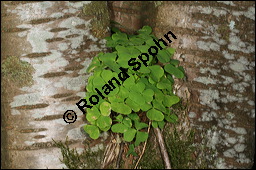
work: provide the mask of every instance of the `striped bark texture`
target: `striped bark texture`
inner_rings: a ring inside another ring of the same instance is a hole
[[[80,128],[84,122],[85,117],[75,104],[85,96],[85,89],[86,81],[88,76],[85,71],[91,60],[96,54],[105,49],[104,41],[95,37],[96,34],[91,31],[93,26],[91,22],[94,18],[93,13],[87,15],[83,15],[83,7],[91,3],[87,1],[9,1],[1,2],[1,15],[2,19],[1,29],[2,33],[1,40],[1,60],[2,64],[7,66],[3,72],[6,73],[14,73],[17,68],[13,63],[8,63],[9,56],[15,56],[20,61],[16,63],[22,63],[27,62],[34,71],[30,74],[25,76],[24,81],[13,75],[15,80],[10,82],[10,74],[1,76],[3,81],[2,86],[1,117],[3,118],[1,127],[2,133],[2,151],[1,166],[4,168],[60,168],[65,167],[58,158],[62,158],[59,148],[54,147],[52,139],[56,141],[65,141],[67,136],[71,143],[70,147],[76,147],[79,151],[83,151],[83,147],[82,141],[87,138],[81,133]],[[63,115],[67,110],[71,110],[75,111],[78,117],[76,122],[71,124],[64,122]],[[109,32],[106,24],[101,32],[97,34],[104,33],[104,38]],[[103,2],[103,8],[107,8],[107,3]],[[27,70],[16,70],[20,74]],[[25,82],[29,80],[29,76],[32,80],[29,84]]]
[[[155,2],[141,2],[111,1],[113,13],[112,19],[129,28],[125,31],[134,30],[143,25],[149,25],[153,27],[155,35],[160,39],[167,31],[172,31],[177,37],[170,46],[176,48],[175,58],[181,61],[181,65],[185,68],[187,76],[186,80],[182,81],[177,81],[176,90],[178,95],[184,98],[188,98],[190,105],[188,117],[193,128],[197,129],[197,134],[200,134],[199,143],[206,140],[206,145],[213,150],[213,154],[208,156],[213,168],[249,168],[252,166],[255,149],[255,2],[230,1],[208,2],[173,1],[169,2],[165,1]],[[135,14],[140,12],[141,16],[137,16],[136,22],[132,22]],[[134,7],[133,3],[141,5]]]

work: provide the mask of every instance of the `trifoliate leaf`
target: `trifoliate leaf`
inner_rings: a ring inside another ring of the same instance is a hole
[[[100,60],[104,62],[109,61],[115,61],[117,56],[116,53],[112,52],[114,53],[106,53],[100,56],[99,59]]]
[[[153,99],[154,91],[151,89],[147,89],[142,92],[144,98],[146,102],[151,102]]]
[[[112,123],[112,119],[108,116],[102,116],[102,115],[96,120],[96,124],[101,130],[106,131],[109,129]]]
[[[134,91],[131,91],[129,94],[129,98],[134,102],[139,105],[141,105],[145,103],[145,100],[142,94]]]
[[[181,99],[177,96],[171,96],[165,95],[164,97],[163,104],[168,107],[170,107],[175,104],[177,104],[180,100]]]
[[[127,105],[123,103],[111,103],[111,106],[112,110],[118,113],[122,114],[126,114],[126,115],[131,113],[131,108]]]
[[[146,111],[152,108],[152,105],[148,103],[144,103],[144,104],[140,106],[142,111]]]
[[[136,37],[132,37],[128,39],[130,40],[130,42],[134,45],[142,45],[144,42],[144,40],[140,38]]]
[[[157,121],[152,121],[152,124],[153,128],[158,128],[158,124]]]
[[[183,78],[184,77],[184,73],[179,69],[171,64],[168,64],[164,66],[164,70],[170,74],[174,75],[176,78]]]
[[[127,35],[127,34],[120,32],[116,32],[116,33],[112,35],[112,39],[115,41],[120,40],[128,40]]]
[[[163,104],[162,103],[162,102],[155,100],[153,100],[152,103],[153,103],[153,107],[163,112],[167,111],[166,110]]]
[[[162,67],[158,65],[153,65],[155,66],[151,66],[147,67],[151,70],[150,75],[150,76],[154,81],[159,82],[160,78],[164,75],[164,71]]]
[[[100,111],[103,116],[109,116],[111,112],[111,107],[110,103],[109,103],[105,101],[101,103],[100,106]]]
[[[124,117],[120,114],[114,118],[116,118],[116,120],[114,121],[122,122],[123,118]]]
[[[165,123],[165,121],[159,121],[157,122],[160,129],[163,130]]]
[[[118,133],[123,133],[127,131],[128,129],[128,127],[121,123],[119,123],[112,125],[111,129],[113,131],[111,132]]]
[[[94,121],[98,119],[100,117],[101,113],[99,111],[97,107],[92,107],[91,109],[87,109],[86,118],[88,121]]]
[[[173,123],[177,123],[178,119],[178,117],[174,114],[170,114],[172,115],[165,115],[165,120],[167,120],[169,122]]]
[[[113,78],[113,72],[109,70],[103,70],[101,74],[102,79],[107,83],[107,82]]]
[[[141,142],[145,142],[146,141],[148,137],[148,133],[146,132],[137,131],[136,135],[135,146],[138,146]]]
[[[140,130],[144,128],[148,127],[148,124],[142,122],[136,121],[135,122],[135,128],[138,130]]]
[[[129,98],[128,97],[125,101],[125,102],[134,112],[138,112],[140,109],[140,105],[139,105]]]
[[[141,82],[139,82],[137,83],[132,86],[131,85],[132,90],[136,92],[141,93],[143,92],[145,88],[145,84]]]
[[[140,34],[145,34],[149,35],[152,31],[152,28],[149,26],[143,26],[140,30],[136,31]]]
[[[164,114],[163,116],[162,112],[159,111],[153,108],[154,109],[149,109],[151,110],[147,111],[147,115],[146,113],[147,116],[150,120],[161,121],[164,119]]]
[[[135,121],[140,119],[138,115],[134,113],[130,114],[128,116],[130,119]]]
[[[129,149],[127,153],[127,156],[131,154],[134,156],[138,156],[136,152],[135,153],[134,144],[130,144],[129,147]]]
[[[167,90],[172,91],[172,85],[171,81],[170,81],[165,77],[163,76],[159,82],[157,84],[157,88],[162,89],[169,89]]]
[[[157,55],[157,59],[162,63],[168,63],[170,61],[170,57],[169,53],[165,50],[160,50],[162,51],[159,51]]]
[[[87,132],[92,139],[96,139],[100,136],[100,132],[98,127],[94,125],[86,125],[82,128],[84,128],[85,132]]]
[[[173,66],[178,66],[180,62],[180,61],[175,59],[171,59],[170,64],[175,65]]]
[[[126,126],[128,127],[132,127],[132,120],[128,117],[126,117],[124,118],[122,123]]]
[[[124,140],[128,142],[131,142],[134,138],[137,131],[135,129],[131,128],[130,128],[125,132],[124,133]]]
[[[167,48],[166,50],[172,55],[175,53],[175,49],[173,48]]]

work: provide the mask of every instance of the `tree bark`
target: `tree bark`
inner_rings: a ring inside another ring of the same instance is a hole
[[[5,152],[1,158],[1,162],[6,163],[1,168],[28,169],[42,169],[46,168],[59,169],[66,166],[59,161],[62,157],[59,148],[55,147],[52,139],[64,142],[67,135],[70,142],[70,147],[82,150],[85,146],[81,143],[86,137],[80,132],[80,128],[84,123],[84,116],[76,105],[77,102],[85,96],[85,87],[88,75],[84,72],[94,56],[101,51],[105,49],[104,42],[99,39],[92,34],[91,26],[93,26],[92,19],[96,19],[101,24],[101,16],[108,15],[107,13],[102,14],[98,7],[96,9],[91,6],[87,16],[83,15],[83,7],[93,4],[87,1],[1,1],[1,59],[3,64],[7,66],[6,70],[1,70],[1,88],[2,92],[1,109],[1,117],[4,118],[4,125],[1,124],[1,130],[5,132],[1,136],[4,141],[2,144]],[[68,110],[72,110],[76,112],[77,118],[76,122],[68,124],[63,119],[63,115]],[[20,81],[19,76],[15,76],[16,71],[18,75],[25,74],[27,79],[32,78],[31,86],[23,84],[17,88],[16,83]],[[31,75],[25,70],[19,70],[24,62],[35,70]],[[109,28],[105,25],[101,27],[103,30],[96,29],[99,24],[95,22],[94,30],[103,33]],[[11,56],[15,56],[20,61],[15,63],[7,59]],[[101,8],[107,8],[106,2],[102,2]],[[15,81],[9,81],[10,78],[15,78]],[[92,13],[99,14],[98,18]],[[2,71],[7,74],[2,75]]]
[[[199,1],[195,2],[181,1],[177,2],[169,1],[163,1],[162,5],[158,6],[158,10],[155,16],[150,10],[143,9],[145,16],[151,16],[142,24],[153,26],[154,34],[160,38],[168,31],[172,31],[177,38],[169,45],[177,50],[173,56],[180,61],[180,65],[184,67],[187,79],[186,81],[180,80],[175,80],[175,86],[180,87],[176,94],[186,99],[186,93],[188,90],[191,94],[189,98],[190,108],[187,116],[190,121],[191,127],[196,129],[196,144],[202,145],[201,141],[206,141],[205,146],[213,152],[204,152],[200,157],[210,162],[207,166],[211,168],[251,168],[254,161],[255,145],[255,30],[255,2],[243,1],[232,1],[228,2],[218,1]],[[184,128],[189,128],[185,124]]]

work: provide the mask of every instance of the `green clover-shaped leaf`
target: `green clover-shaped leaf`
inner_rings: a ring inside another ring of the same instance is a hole
[[[112,132],[117,133],[123,133],[127,131],[129,127],[128,127],[125,125],[121,123],[116,123],[118,124],[114,124],[111,128]]]
[[[127,105],[123,103],[111,103],[111,106],[112,110],[118,113],[125,114],[126,115],[131,113],[131,108]]]
[[[111,107],[110,103],[109,103],[105,101],[101,103],[100,106],[100,111],[103,116],[109,116],[111,112]]]
[[[146,114],[147,116],[150,120],[161,121],[165,118],[164,117],[163,113],[153,108],[149,110],[149,112],[148,110]]]
[[[124,133],[124,140],[128,142],[131,142],[134,138],[137,131],[135,129],[131,128],[130,128],[125,132]]]
[[[94,125],[86,125],[82,128],[84,128],[85,132],[87,132],[92,139],[96,139],[100,136],[100,132],[98,127]]]

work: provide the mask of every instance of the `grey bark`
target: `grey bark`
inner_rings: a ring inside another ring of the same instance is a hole
[[[75,147],[81,152],[84,148],[82,141],[87,137],[81,133],[80,128],[84,123],[85,117],[75,104],[85,96],[85,89],[86,81],[88,76],[85,71],[94,56],[105,48],[104,42],[92,35],[90,21],[95,16],[86,16],[82,15],[83,5],[87,5],[91,2],[85,1],[5,1],[1,1],[1,30],[4,30],[1,34],[1,60],[5,61],[10,56],[17,56],[22,62],[27,61],[34,70],[31,76],[33,81],[31,86],[16,87],[16,83],[5,80],[2,87],[1,116],[6,124],[0,127],[6,133],[1,139],[5,140],[3,146],[5,153],[1,160],[9,168],[35,169],[52,168],[61,168],[66,166],[59,161],[62,157],[59,148],[54,147],[54,143],[52,139],[56,141],[65,141],[67,136],[70,142],[71,149]],[[75,111],[78,117],[75,123],[68,124],[63,119],[63,115],[67,110],[71,110]]]

